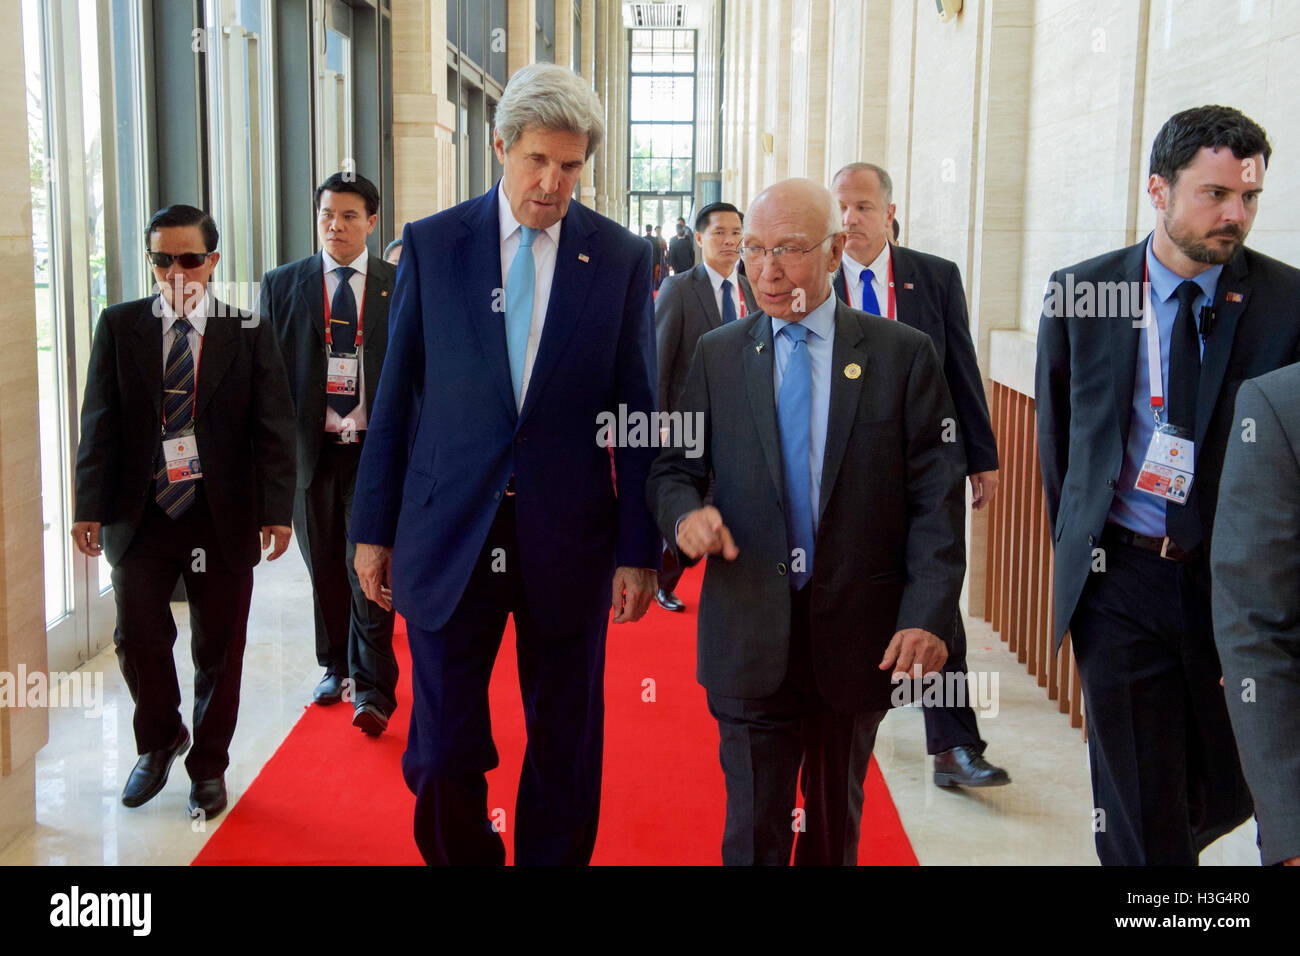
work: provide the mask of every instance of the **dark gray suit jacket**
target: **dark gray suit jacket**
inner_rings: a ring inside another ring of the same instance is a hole
[[[1214,631],[1222,665],[1227,703],[1243,769],[1253,796],[1260,830],[1262,863],[1269,865],[1300,855],[1300,365],[1294,365],[1243,383],[1237,395],[1234,423],[1224,461],[1212,553]]]
[[[1058,649],[1083,591],[1117,488],[1131,421],[1135,365],[1137,361],[1141,294],[1130,296],[1095,295],[1095,303],[1124,314],[1079,315],[1075,309],[1045,309],[1039,324],[1035,396],[1039,453],[1047,511],[1054,541],[1055,642]],[[1205,344],[1199,381],[1195,442],[1196,454],[1195,487],[1206,545],[1211,542],[1221,466],[1229,435],[1234,429],[1231,411],[1240,382],[1300,360],[1300,270],[1243,247],[1223,269],[1216,290],[1217,321]],[[1146,239],[1052,274],[1053,288],[1075,290],[1111,282],[1142,285]]]
[[[676,411],[698,339],[707,332],[722,326],[722,319],[705,265],[701,262],[690,271],[669,277],[659,289],[655,302],[655,317],[658,363],[658,408],[663,411]],[[757,307],[750,284],[742,274],[737,276],[747,315],[756,312]]]
[[[892,684],[878,664],[895,631],[918,626],[945,639],[951,635],[965,567],[963,486],[965,463],[958,442],[943,442],[944,421],[954,411],[932,343],[919,331],[836,304],[830,404],[812,582],[813,667],[820,692],[835,710],[851,712],[889,708]],[[715,475],[714,500],[740,551],[734,562],[715,555],[707,559],[698,624],[698,679],[707,690],[727,697],[756,698],[774,694],[785,675],[789,653],[791,594],[787,573],[790,554],[783,515],[784,482],[775,406],[771,318],[759,311],[701,337],[682,396],[681,411],[704,415],[703,455],[689,459],[682,448],[666,448],[653,467],[646,493],[662,534],[674,545],[677,519],[701,506],[711,470]]]

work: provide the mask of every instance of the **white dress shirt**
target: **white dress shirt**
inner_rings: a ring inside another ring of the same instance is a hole
[[[212,309],[212,301],[205,289],[203,297],[197,304],[192,314],[187,317],[192,329],[186,335],[192,358],[195,362],[196,380],[195,384],[197,389],[197,377],[202,338],[205,333],[207,318]],[[164,376],[166,371],[167,359],[176,336],[172,326],[178,317],[165,296],[159,294],[159,300],[162,311],[162,357]]]
[[[888,287],[890,263],[890,243],[886,240],[881,251],[870,265],[865,266],[857,262],[846,252],[842,256],[841,268],[843,270],[852,308],[862,310],[863,287],[861,279],[862,268],[870,268],[872,272],[872,287],[878,303],[881,315],[888,317]]]
[[[526,348],[522,383],[519,394],[520,409],[525,398],[544,325],[556,264],[562,219],[536,235],[532,247],[535,275],[533,310]],[[500,233],[501,289],[505,289],[509,271],[522,240],[521,225],[514,216],[502,180],[498,185],[498,204]],[[501,319],[504,324],[505,315],[502,311]]]
[[[719,316],[723,316],[722,303],[722,283],[724,279],[731,282],[731,287],[730,291],[735,309],[735,314],[738,318],[745,312],[741,296],[741,292],[738,281],[738,272],[734,267],[730,275],[724,277],[705,262],[704,265],[713,288],[715,303],[718,309]]]
[[[362,324],[363,345],[357,350],[358,374],[357,406],[345,417],[352,421],[354,431],[367,429],[368,419],[365,398],[365,373],[363,356],[365,330]],[[355,270],[349,281],[357,306],[359,323],[364,306],[364,294],[369,253],[367,249],[346,265]],[[333,301],[340,279],[335,270],[341,266],[328,252],[322,250],[325,290],[329,304]],[[344,432],[344,418],[326,403],[325,431],[335,433]],[[351,353],[353,342],[343,342],[335,340],[334,344],[335,352]]]

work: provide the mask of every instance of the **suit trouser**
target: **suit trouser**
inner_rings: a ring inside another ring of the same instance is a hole
[[[818,693],[811,663],[810,587],[792,593],[790,649],[786,676],[775,694],[755,699],[731,698],[708,692],[708,705],[720,728],[720,758],[726,784],[727,804],[722,850],[723,865],[789,865],[793,845],[795,865],[856,865],[862,812],[862,790],[877,729],[887,710],[843,714],[833,711]],[[796,784],[805,797],[802,819],[796,814]]]
[[[181,726],[180,692],[173,654],[177,631],[169,605],[178,578],[184,577],[190,610],[191,648],[195,669],[193,743],[185,762],[192,780],[218,778],[229,765],[229,747],[236,726],[247,624],[253,583],[253,568],[231,571],[223,560],[201,481],[197,482],[195,503],[173,520],[150,498],[138,529],[122,559],[111,570],[118,616],[114,638],[119,665],[135,705],[133,722],[138,754],[163,749],[173,744]]]
[[[339,444],[326,437],[310,487],[296,489],[293,522],[297,541],[312,578],[314,598],[316,651],[319,664],[330,672],[354,680],[353,704],[371,703],[387,714],[394,713],[398,667],[392,644],[394,613],[367,599],[354,567],[355,545],[348,540],[355,484],[362,443]]]
[[[974,710],[967,704],[949,706],[945,698],[944,706],[928,707],[923,708],[928,754],[933,755],[961,746],[972,746],[982,755],[988,744],[980,738]],[[961,614],[958,610],[956,623],[949,654],[941,673],[945,675],[957,675],[964,683],[967,673],[966,659],[967,639]],[[953,680],[945,678],[943,687],[953,686]]]
[[[504,862],[504,842],[499,830],[513,826],[516,864],[588,864],[594,847],[601,789],[605,639],[609,613],[609,582],[600,594],[569,594],[563,623],[530,609],[525,593],[516,536],[514,497],[504,498],[461,600],[443,628],[430,632],[409,624],[413,685],[412,720],[402,769],[408,786],[416,796],[415,839],[427,864],[498,865]],[[518,672],[528,736],[513,822],[496,809],[489,818],[485,774],[500,762],[491,734],[488,686],[508,613],[514,616]]]
[[[1101,811],[1096,824],[1096,847],[1103,865],[1197,864],[1200,850],[1251,817],[1253,804],[1242,774],[1220,681],[1221,671],[1212,633],[1209,573],[1203,558],[1182,564],[1103,537],[1106,570],[1090,574],[1071,622],[1071,638],[1084,693],[1095,806]]]

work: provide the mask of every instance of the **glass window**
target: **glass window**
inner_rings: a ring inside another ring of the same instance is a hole
[[[629,188],[633,195],[629,207],[632,228],[639,233],[645,222],[665,224],[659,217],[673,210],[669,225],[685,209],[690,209],[694,172],[695,30],[630,30]],[[647,192],[659,197],[638,196]]]

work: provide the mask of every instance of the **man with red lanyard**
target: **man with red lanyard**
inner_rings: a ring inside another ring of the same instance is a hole
[[[353,567],[354,546],[346,539],[352,511],[355,478],[387,344],[388,308],[397,268],[370,253],[365,242],[377,223],[379,193],[371,181],[354,173],[335,173],[316,189],[317,226],[322,252],[267,272],[261,292],[262,315],[274,325],[288,374],[296,408],[298,440],[298,472],[293,523],[299,546],[311,574],[315,599],[315,639],[318,662],[326,672],[314,691],[314,701],[324,706],[346,699],[354,706],[353,724],[370,736],[382,734],[396,705],[397,663],[392,651],[393,613],[366,599]]]
[[[957,265],[949,260],[890,244],[893,222],[892,182],[886,169],[867,163],[853,163],[837,172],[830,188],[838,202],[846,235],[845,251],[832,285],[837,295],[853,308],[901,321],[929,335],[936,349],[957,414],[958,433],[964,448],[974,510],[988,506],[998,486],[998,453],[970,331],[964,291]],[[965,700],[945,700],[924,709],[928,753],[935,757],[934,782],[940,786],[1000,786],[1011,782],[1006,771],[983,760],[986,744],[980,737],[974,712]],[[959,612],[944,674],[966,676],[966,636]],[[954,678],[945,677],[944,687],[956,686]]]
[[[270,328],[214,298],[207,286],[219,259],[217,225],[203,209],[177,204],[155,212],[144,233],[158,294],[104,309],[95,327],[81,417],[72,537],[80,554],[109,561],[117,612],[114,640],[120,666],[134,704],[133,726],[139,758],[120,796],[125,807],[140,807],[164,790],[172,763],[189,749],[185,767],[192,781],[188,805],[192,819],[212,819],[228,805],[224,777],[236,724],[255,565],[274,540],[273,561],[288,548],[293,494],[293,428],[285,375]],[[185,579],[194,665],[193,747],[180,711],[181,699],[173,653],[177,630],[169,602],[179,578]]]
[[[699,338],[707,332],[737,318],[756,308],[752,290],[747,279],[737,271],[741,241],[743,218],[739,210],[730,203],[719,202],[706,205],[697,213],[695,238],[701,247],[702,261],[691,269],[673,275],[663,283],[656,300],[655,315],[658,362],[658,408],[666,412],[679,411],[682,388]],[[665,542],[656,600],[660,607],[670,611],[684,611],[685,605],[674,593],[683,571],[677,562],[672,548]]]

